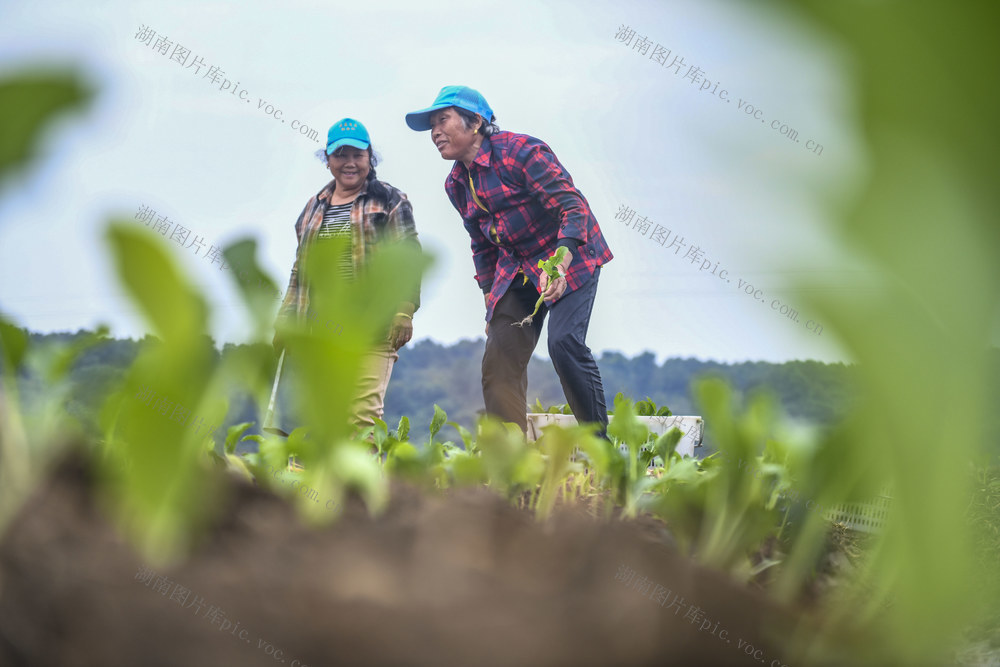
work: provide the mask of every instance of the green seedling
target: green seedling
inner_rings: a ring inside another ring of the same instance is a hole
[[[560,246],[553,255],[546,260],[539,260],[538,265],[549,277],[550,282],[562,276],[559,268],[567,253],[567,248]],[[545,296],[541,294],[536,302],[534,310],[530,315],[518,322],[513,323],[514,326],[523,327],[529,325],[533,322],[533,317],[537,314]]]

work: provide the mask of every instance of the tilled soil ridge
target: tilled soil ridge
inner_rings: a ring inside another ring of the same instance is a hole
[[[303,526],[288,502],[252,485],[233,481],[230,499],[209,536],[183,564],[153,573],[96,507],[92,473],[74,457],[61,464],[21,510],[0,542],[0,665],[73,666],[323,665],[574,665],[750,665],[791,663],[774,628],[792,626],[791,614],[719,574],[700,568],[666,545],[653,522],[600,522],[577,510],[563,510],[543,525],[484,488],[461,489],[436,496],[396,483],[386,512],[372,519],[359,499],[351,497],[339,522],[318,530]]]

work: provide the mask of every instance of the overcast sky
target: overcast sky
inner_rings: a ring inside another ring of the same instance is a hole
[[[615,257],[602,273],[588,340],[593,349],[722,360],[845,359],[831,330],[816,335],[806,324],[816,317],[790,288],[794,281],[849,294],[863,290],[865,266],[843,254],[822,205],[848,198],[865,168],[865,154],[854,123],[856,101],[846,79],[850,64],[832,40],[794,17],[767,13],[754,3],[708,2],[367,2],[29,2],[5,0],[0,6],[0,71],[38,62],[79,65],[100,90],[90,111],[61,123],[47,136],[43,163],[5,190],[0,203],[0,310],[33,331],[73,331],[106,322],[117,336],[141,337],[146,329],[119,288],[102,238],[110,216],[132,217],[144,204],[205,240],[201,253],[172,244],[174,255],[214,305],[213,332],[219,341],[243,342],[248,328],[230,276],[203,257],[208,249],[251,234],[259,241],[264,266],[284,289],[295,252],[294,221],[304,205],[331,177],[313,154],[323,144],[291,129],[292,121],[316,129],[322,142],[331,123],[346,115],[364,122],[383,161],[378,176],[409,194],[422,244],[436,257],[414,324],[415,336],[445,343],[483,335],[483,302],[475,281],[468,237],[442,186],[451,165],[440,158],[428,135],[407,128],[404,113],[428,106],[443,85],[470,85],[484,94],[503,129],[538,136],[552,147],[592,206]],[[168,57],[178,44],[205,63],[200,73]],[[657,224],[672,231],[665,246],[650,237]],[[630,227],[616,217],[623,206],[635,211]],[[625,25],[636,33],[628,45],[615,36]],[[135,37],[142,27],[157,33],[149,45]],[[799,311],[798,324],[781,314],[783,303]],[[160,36],[171,42],[166,56],[152,46]],[[634,223],[641,216],[652,222],[644,236]],[[213,65],[221,70],[218,84],[204,76]],[[666,247],[676,238],[686,243],[678,253]]]

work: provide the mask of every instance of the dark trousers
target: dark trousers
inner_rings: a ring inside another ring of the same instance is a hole
[[[585,342],[600,273],[598,267],[591,278],[578,289],[565,294],[552,305],[543,303],[532,324],[522,328],[512,325],[532,312],[539,293],[530,282],[522,287],[520,279],[516,279],[495,307],[490,323],[482,365],[482,383],[486,412],[506,422],[513,422],[526,432],[527,384],[527,366],[539,339],[545,317],[549,313],[548,351],[569,405],[579,423],[596,422],[602,426],[598,434],[604,438],[608,421],[603,386],[598,366]]]

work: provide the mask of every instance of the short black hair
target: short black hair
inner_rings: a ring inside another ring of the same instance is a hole
[[[374,151],[373,147],[370,143],[367,149],[370,165],[372,170],[380,164],[381,160],[377,153]],[[328,163],[329,154],[326,153],[326,149],[322,148],[315,152],[316,157],[326,166]],[[346,146],[342,146],[333,152],[336,153]]]
[[[455,110],[463,120],[463,123],[466,128],[471,128],[478,118],[482,123],[479,128],[478,133],[486,137],[488,137],[501,130],[495,123],[496,118],[493,114],[488,121],[482,116],[478,114],[456,106],[450,107]]]

